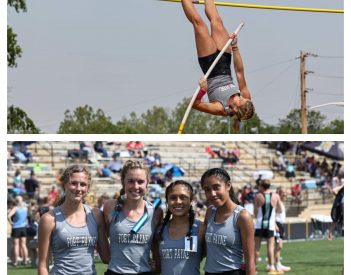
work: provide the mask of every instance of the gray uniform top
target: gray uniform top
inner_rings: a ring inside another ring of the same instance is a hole
[[[162,275],[196,275],[201,273],[199,269],[201,260],[201,246],[202,244],[198,237],[197,248],[197,252],[193,252],[185,251],[185,240],[186,236],[179,239],[172,239],[169,234],[169,222],[165,227],[162,235],[163,239],[160,243],[159,247],[159,251],[161,259],[161,271]],[[198,236],[200,221],[195,220],[193,226],[192,231],[192,236]]]
[[[230,113],[228,103],[229,97],[235,94],[240,94],[240,92],[238,88],[234,85],[231,75],[219,75],[212,78],[207,79],[208,83],[208,88],[207,95],[208,93],[209,102],[213,102],[217,101],[221,103],[227,114],[229,117]]]
[[[80,274],[93,275],[97,274],[95,269],[95,265],[93,260],[94,250],[96,246],[98,237],[98,226],[90,206],[83,205],[86,213],[86,225],[79,227],[74,226],[69,224],[61,211],[61,207],[59,206],[53,209],[55,216],[55,221],[56,225],[52,235],[51,244],[54,261],[54,265],[50,273],[52,275],[73,275]]]
[[[123,211],[119,211],[116,223],[113,219],[109,229],[110,237],[110,245],[111,259],[108,265],[108,269],[117,273],[128,274],[134,274],[146,272],[150,272],[151,268],[149,263],[152,239],[156,228],[156,217],[153,205],[145,200],[146,210],[148,214],[148,218],[144,225],[141,228],[138,233],[131,233],[132,228],[136,222],[131,221],[124,215]]]
[[[242,243],[240,233],[237,227],[237,220],[240,213],[244,208],[238,205],[228,219],[222,223],[215,223],[214,219],[216,214],[216,209],[212,208],[208,221],[205,238],[207,255],[205,266],[205,272],[216,273],[239,269],[243,263],[243,256]]]

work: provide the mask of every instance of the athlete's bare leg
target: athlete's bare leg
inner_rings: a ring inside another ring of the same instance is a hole
[[[229,39],[229,34],[225,28],[223,24],[222,20],[215,5],[213,0],[205,0],[205,12],[210,22],[211,28],[211,35],[216,44],[218,50],[222,50],[222,49],[225,45]],[[231,50],[228,46],[228,49],[226,49],[226,52],[231,53]]]
[[[202,57],[207,56],[216,52],[217,46],[208,29],[207,26],[197,11],[192,1],[193,0],[181,0],[182,4],[185,15],[192,24],[194,28],[196,45],[198,57]]]

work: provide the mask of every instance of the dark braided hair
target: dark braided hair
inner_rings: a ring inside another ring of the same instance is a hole
[[[171,184],[167,186],[165,193],[166,202],[168,202],[168,196],[169,194],[172,190],[174,186],[178,185],[182,185],[187,187],[191,194],[190,199],[191,202],[193,198],[193,189],[190,183],[187,182],[183,180],[178,180],[171,183]],[[193,234],[192,230],[193,224],[195,220],[195,212],[192,207],[193,206],[190,206],[189,213],[189,227],[186,236],[189,237]],[[172,215],[172,213],[168,209],[167,212],[163,220],[163,221],[159,234],[159,239],[163,241],[163,239],[162,235],[165,227],[168,223]]]
[[[218,180],[222,181],[225,183],[230,185],[229,195],[231,199],[234,203],[239,204],[239,202],[235,193],[234,190],[233,186],[232,186],[230,177],[227,171],[221,168],[211,168],[204,173],[201,178],[201,185],[203,188],[204,183],[207,178],[211,176],[215,176]]]
[[[146,174],[147,179],[147,183],[149,183],[149,178],[150,178],[148,169],[144,166],[142,162],[133,160],[128,160],[124,165],[121,171],[121,179],[122,187],[120,191],[119,197],[117,198],[115,207],[114,208],[116,214],[121,211],[126,199],[125,193],[124,182],[124,181],[129,170],[138,169],[144,170]],[[115,215],[115,222],[117,219],[117,215]]]
[[[59,176],[59,180],[62,185],[63,190],[65,191],[65,184],[70,182],[70,177],[71,179],[72,174],[77,173],[84,173],[88,178],[89,187],[91,187],[91,174],[87,166],[79,164],[74,164],[69,166],[62,172],[63,173]],[[55,206],[58,206],[63,204],[65,200],[65,195],[64,195],[60,198],[59,198],[55,204]]]

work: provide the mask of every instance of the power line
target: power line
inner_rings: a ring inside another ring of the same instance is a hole
[[[246,73],[248,74],[253,73],[267,69],[268,69],[272,67],[277,66],[279,65],[288,63],[292,61],[294,61],[298,58],[294,58],[292,59],[284,60],[279,62],[268,65],[252,70]]]
[[[324,56],[318,55],[315,57],[330,59],[342,59],[345,57],[343,56]]]
[[[324,92],[317,92],[311,91],[308,93],[313,94],[328,95],[334,95],[332,96],[339,95],[343,95],[343,93],[336,93],[328,92],[330,93]]]
[[[293,66],[291,65],[295,65],[294,64],[290,64],[290,65],[286,67],[286,68],[282,70],[269,82],[263,87],[259,89],[258,88],[258,92],[262,91],[263,90],[273,83],[273,82],[277,80],[279,76],[283,74],[285,72]]]

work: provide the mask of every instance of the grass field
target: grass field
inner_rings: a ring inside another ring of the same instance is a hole
[[[342,267],[344,259],[344,238],[339,238],[332,241],[324,240],[295,242],[285,243],[282,256],[284,265],[291,266],[292,270],[287,274],[292,275],[300,275],[304,274],[311,275],[334,275],[341,274]],[[22,266],[15,268],[8,266],[7,275],[36,275],[36,269]],[[103,275],[106,270],[106,265],[97,262],[97,270],[99,275]],[[265,270],[266,263],[264,260],[259,265],[259,274],[266,274]],[[262,259],[265,259],[266,255],[266,247],[262,245],[261,253]],[[204,262],[203,260],[202,267]]]

